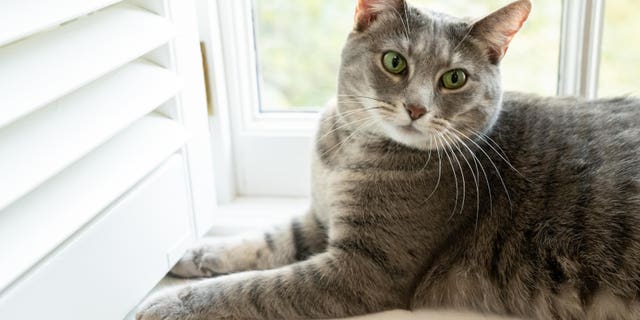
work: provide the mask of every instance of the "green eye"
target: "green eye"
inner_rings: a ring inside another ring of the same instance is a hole
[[[459,69],[455,69],[447,72],[443,74],[441,81],[443,86],[447,89],[453,90],[458,89],[462,87],[466,84],[467,78],[467,74],[463,70]]]
[[[384,68],[389,72],[395,74],[399,74],[403,72],[407,68],[407,64],[406,60],[402,55],[397,52],[393,51],[388,51],[390,52],[385,53],[382,60]]]

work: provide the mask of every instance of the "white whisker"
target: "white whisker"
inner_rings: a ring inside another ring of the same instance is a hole
[[[481,161],[480,160],[466,143],[464,144],[472,155],[474,159],[474,162],[476,162],[476,165],[479,164],[484,176],[488,192],[490,209],[490,213],[492,216],[493,212],[492,195],[491,186],[488,177],[487,173]],[[465,137],[465,139],[469,139],[467,138]]]
[[[412,32],[411,33],[410,17],[408,7],[406,0],[403,0],[403,6],[405,14],[405,17],[408,29],[410,35]]]
[[[452,144],[455,144],[455,142],[448,139],[447,132],[445,131],[443,136],[445,140],[446,142],[447,140],[447,147],[450,151],[451,152],[451,156],[457,163],[460,170],[460,173],[462,181],[462,201],[460,209],[460,214],[463,214],[463,212],[466,200],[466,181],[461,163],[457,155],[456,154]]]
[[[430,149],[429,148],[428,158],[424,165],[423,166],[418,173],[422,173],[429,163],[431,159],[431,154],[432,150]],[[430,137],[430,145],[432,145],[433,141],[433,137]]]
[[[405,20],[400,13],[396,8],[390,5],[387,7],[389,7],[394,10],[394,11],[400,20],[402,24],[404,29],[405,35],[408,38],[406,39],[410,39],[410,34],[409,29],[407,24],[405,24]]]
[[[422,203],[423,204],[425,203],[434,195],[438,188],[441,180],[442,166],[442,160],[440,152],[440,150],[438,147],[438,141],[440,134],[439,135],[435,137],[437,156],[438,154],[438,178],[435,186],[433,190],[432,191]]]
[[[475,175],[471,165],[464,153],[456,144],[461,155],[464,159],[468,166],[473,177],[476,189],[476,231],[477,229],[479,216],[480,202],[479,177],[478,163],[474,159],[475,167]],[[455,139],[470,152],[471,156],[474,156],[473,153],[463,140],[455,134],[451,134],[449,135]]]
[[[485,134],[467,127],[468,130],[475,134],[482,140],[504,161],[509,165],[509,167],[522,177],[524,178],[524,175],[514,167],[508,159],[506,154],[502,148],[495,141]],[[484,136],[485,137],[490,140],[493,144],[486,140],[485,140]],[[493,145],[500,149],[500,153]]]
[[[501,182],[505,191],[506,196],[509,202],[510,207],[512,210],[512,203],[511,198],[506,185],[498,167],[488,154],[481,146],[458,130],[452,127],[450,129],[455,131],[456,132],[460,135],[464,137],[475,145],[482,152],[492,165],[493,166],[495,170],[497,175]]]
[[[324,152],[320,155],[321,158],[325,156],[328,153],[332,151],[337,148],[341,147],[347,142],[354,137],[354,135],[365,129],[366,127],[371,125],[375,123],[377,120],[375,119],[369,118],[367,119],[371,121],[368,121],[354,130],[348,137],[341,141],[337,144],[333,146],[329,149]]]
[[[345,123],[338,127],[331,130],[330,130],[320,137],[316,139],[318,140],[321,140],[333,133],[344,128],[352,125],[355,124],[370,120],[371,120],[371,117],[367,117],[367,118],[360,119]]]
[[[452,171],[454,178],[456,194],[455,198],[454,205],[451,215],[449,218],[449,220],[453,217],[457,209],[458,204],[457,202],[459,198],[459,187],[457,175],[453,162],[450,155],[448,154],[446,146],[446,140],[445,142],[443,137],[440,141],[442,145],[443,152],[449,161]]]

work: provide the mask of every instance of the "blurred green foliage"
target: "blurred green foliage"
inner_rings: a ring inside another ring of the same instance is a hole
[[[610,96],[628,94],[640,95],[640,76],[635,72],[640,72],[640,42],[637,37],[640,36],[640,20],[638,16],[640,12],[640,0],[616,0],[614,1],[606,1],[603,39],[599,85],[599,96]]]
[[[270,110],[294,107],[322,107],[335,93],[341,48],[352,27],[354,5],[355,1],[336,0],[254,0],[255,34],[259,65],[262,110]]]
[[[259,68],[262,110],[280,110],[321,107],[335,94],[341,47],[352,28],[355,0],[254,0],[255,34]],[[505,89],[540,93],[546,95],[555,95],[557,86],[562,2],[557,0],[534,0],[534,8],[527,23],[514,39],[502,64],[503,81]],[[633,71],[639,68],[640,46],[634,37],[640,30],[640,20],[634,16],[634,12],[640,12],[640,0],[617,0],[607,3],[601,85],[602,93],[607,95],[638,91],[640,81]],[[511,0],[408,0],[414,5],[432,10],[441,11],[455,16],[476,18],[481,17],[511,2]]]

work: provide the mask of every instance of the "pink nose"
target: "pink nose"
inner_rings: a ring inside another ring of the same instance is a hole
[[[407,106],[405,106],[405,107],[412,120],[416,120],[420,118],[426,114],[427,112],[426,108],[423,106],[411,104]]]

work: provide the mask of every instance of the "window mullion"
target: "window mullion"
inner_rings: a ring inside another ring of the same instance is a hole
[[[602,38],[604,14],[604,0],[590,0],[585,2],[587,3],[585,19],[585,24],[584,43],[582,65],[582,77],[581,82],[582,96],[589,98],[596,98],[597,94],[599,74],[600,58]]]
[[[597,87],[599,70],[601,41],[604,12],[604,0],[563,0],[562,36],[560,54],[558,94],[562,96],[579,96],[589,98],[595,98],[597,94]]]

